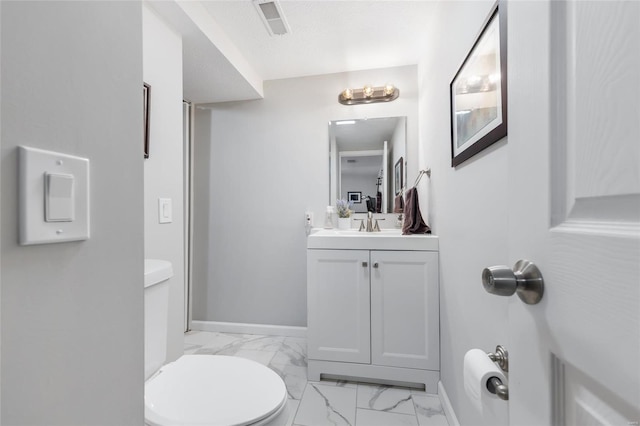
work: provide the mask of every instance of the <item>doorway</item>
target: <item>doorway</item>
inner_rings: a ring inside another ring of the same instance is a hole
[[[183,178],[184,190],[184,259],[184,332],[190,331],[191,322],[192,300],[192,262],[193,240],[193,211],[192,207],[193,199],[193,106],[191,102],[183,100],[183,142],[184,174]]]

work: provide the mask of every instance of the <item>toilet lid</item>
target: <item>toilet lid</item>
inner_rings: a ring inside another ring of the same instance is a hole
[[[213,355],[184,355],[176,361],[161,368],[158,373],[145,383],[145,418],[148,423],[154,425],[219,425],[240,426],[255,423],[279,411],[287,402],[287,392],[285,384],[275,372],[261,364],[244,358]]]

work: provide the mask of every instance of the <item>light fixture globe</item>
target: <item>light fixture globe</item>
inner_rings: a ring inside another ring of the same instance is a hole
[[[363,88],[363,95],[367,98],[371,98],[373,95],[374,91],[373,87],[369,85],[365,85]]]

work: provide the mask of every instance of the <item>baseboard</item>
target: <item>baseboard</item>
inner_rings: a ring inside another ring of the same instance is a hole
[[[440,399],[447,419],[450,426],[461,426],[456,416],[450,401],[443,384],[441,380],[438,383],[438,395]]]
[[[192,320],[190,329],[198,331],[223,332],[241,334],[249,334],[268,335],[292,337],[299,337],[306,338],[307,332],[307,327],[271,325],[223,322],[207,321],[200,321]]]

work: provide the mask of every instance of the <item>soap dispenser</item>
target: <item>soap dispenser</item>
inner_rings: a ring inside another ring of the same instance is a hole
[[[333,206],[327,206],[324,227],[326,229],[331,229],[334,227],[333,222],[333,216],[334,210]]]

